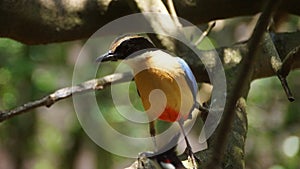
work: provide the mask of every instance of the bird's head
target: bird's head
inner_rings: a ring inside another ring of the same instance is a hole
[[[134,35],[135,36],[131,36],[125,35],[127,36],[120,37],[115,40],[110,47],[109,51],[96,59],[97,62],[114,61],[126,59],[127,57],[136,52],[145,49],[152,48],[156,47],[148,39],[142,36]]]

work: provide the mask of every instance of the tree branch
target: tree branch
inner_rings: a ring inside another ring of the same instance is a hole
[[[38,100],[30,102],[27,103],[14,109],[6,111],[0,111],[0,122],[29,111],[30,110],[35,108],[44,106],[49,107],[60,100],[65,99],[75,94],[79,94],[84,93],[91,91],[97,90],[101,90],[110,85],[113,83],[119,83],[129,81],[133,78],[132,77],[131,73],[122,73],[124,74],[118,73],[120,74],[115,74],[109,75],[99,79],[93,79],[82,83],[78,85],[64,88],[58,90],[49,95],[42,98]]]
[[[27,0],[12,1],[8,0],[0,0],[0,37],[4,37],[11,38],[26,44],[41,44],[68,41],[82,39],[86,39],[102,26],[111,21],[126,15],[134,13],[128,2],[133,0],[126,1],[122,0],[55,0],[51,1]],[[174,7],[177,11],[177,15],[188,20],[194,24],[206,23],[213,20],[220,19],[229,18],[237,16],[253,15],[261,11],[262,7],[266,0],[257,1],[247,0],[242,1],[238,0],[174,0]],[[300,1],[296,0],[284,0],[279,10],[293,14],[300,15]]]
[[[221,165],[229,135],[235,115],[235,110],[237,102],[240,98],[248,94],[244,93],[248,93],[251,80],[253,72],[254,64],[259,59],[258,55],[255,55],[263,35],[266,31],[269,24],[272,16],[277,9],[281,1],[282,0],[269,0],[264,9],[255,27],[251,37],[247,45],[248,50],[245,56],[242,60],[239,66],[239,72],[237,77],[232,85],[227,87],[231,89],[228,95],[226,103],[224,110],[224,113],[217,131],[216,139],[215,144],[213,148],[213,152],[212,157],[210,161],[206,167],[208,169],[214,169],[225,168],[221,166]]]

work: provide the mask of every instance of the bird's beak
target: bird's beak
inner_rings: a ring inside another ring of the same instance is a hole
[[[102,62],[113,61],[117,61],[118,60],[118,56],[120,55],[111,52],[111,51],[108,52],[96,58],[96,62]]]

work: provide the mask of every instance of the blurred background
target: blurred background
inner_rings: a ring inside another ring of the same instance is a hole
[[[98,146],[85,134],[80,125],[73,107],[72,99],[70,98],[58,102],[49,108],[39,108],[0,123],[0,169],[60,169],[64,168],[85,169],[97,169],[123,168],[130,165],[134,160],[114,155],[102,149]],[[288,101],[278,79],[274,77],[256,80],[252,84],[248,99],[248,111],[249,129],[246,144],[246,166],[250,169],[262,168],[267,169],[300,169],[300,151],[300,89],[300,71],[293,71],[288,78],[289,85],[296,100],[292,104]],[[7,110],[33,100],[38,99],[60,88],[71,86],[74,66],[79,53],[85,41],[76,41],[54,44],[35,46],[28,46],[9,39],[1,38],[0,43],[0,110]],[[240,17],[231,19],[219,20],[210,35],[210,39],[217,47],[224,46],[229,46],[236,42],[248,40],[258,17]],[[136,135],[144,135],[148,133],[147,126],[141,129],[132,128],[113,108],[109,89],[96,92],[98,99],[105,103],[103,109],[112,126],[118,126]],[[276,32],[292,32],[300,29],[300,18],[292,15],[284,15],[277,26]],[[108,66],[98,73],[98,78],[111,73],[115,70],[113,66]],[[141,107],[138,97],[134,94],[136,90],[133,84],[131,88],[133,95],[132,100],[137,107]],[[81,70],[88,72],[89,68]],[[104,52],[108,49],[99,49]]]

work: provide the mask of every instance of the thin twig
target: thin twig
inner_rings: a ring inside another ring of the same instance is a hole
[[[129,81],[133,78],[132,77],[131,73],[116,73],[118,74],[114,74],[106,76],[102,78],[96,79],[94,79],[87,81],[75,86],[67,87],[57,90],[51,94],[40,99],[35,101],[29,102],[23,105],[8,111],[1,111],[0,114],[0,122],[11,118],[15,116],[29,111],[30,110],[35,108],[44,106],[49,107],[58,101],[69,97],[75,94],[79,94],[88,92],[96,90],[101,90],[110,85],[113,83],[120,83]]]
[[[182,28],[182,26],[178,19],[178,18],[174,5],[173,0],[167,0],[167,5],[169,9],[170,13],[171,16],[173,20],[177,26],[178,28]]]
[[[207,35],[208,37],[208,35],[215,26],[216,25],[216,21],[213,21],[208,24],[208,28],[204,31],[195,43],[195,46],[198,46],[203,40]]]
[[[273,13],[277,8],[281,0],[269,0],[264,9],[256,25],[248,44],[248,51],[247,55],[243,58],[240,71],[241,72],[238,76],[235,82],[234,86],[231,87],[231,98],[227,101],[224,112],[223,117],[220,124],[217,135],[212,159],[206,167],[208,169],[213,169],[220,168],[220,165],[223,158],[224,152],[226,146],[228,135],[232,125],[234,117],[235,107],[238,100],[243,94],[243,92],[246,87],[251,80],[251,76],[253,72],[253,65],[257,59],[257,55],[255,55],[258,46],[260,41],[261,41],[262,37],[268,26]]]
[[[289,101],[292,102],[296,99],[292,96],[294,95],[292,94],[286,79],[286,77],[283,77],[278,71],[277,76],[278,77],[285,92],[287,96]]]
[[[292,68],[294,63],[294,58],[296,55],[300,56],[300,46],[298,46],[296,47],[288,53],[282,62],[282,66],[280,70],[279,70],[281,75],[285,77],[288,75]]]
[[[295,99],[292,94],[288,85],[286,78],[291,70],[293,66],[294,61],[293,61],[295,56],[298,55],[300,55],[300,45],[293,49],[293,50],[289,52],[283,61],[282,64],[281,68],[278,70],[277,75],[280,80],[281,83],[287,96],[289,101],[293,102]]]
[[[140,0],[134,0],[136,4],[137,8],[133,8],[133,10],[143,13],[156,12],[154,13],[163,14],[165,15],[145,15],[146,19],[153,30],[156,34],[149,33],[148,35],[150,38],[154,43],[156,47],[164,49],[167,49],[168,51],[176,53],[176,44],[173,38],[171,38],[168,36],[162,36],[165,35],[171,35],[176,36],[184,39],[184,35],[181,30],[181,27],[178,27],[169,12],[166,5],[161,1],[163,0],[146,0],[148,1]]]
[[[264,41],[265,41],[266,50],[268,50],[269,55],[270,53],[271,59],[270,57],[271,66],[274,72],[277,76],[280,81],[283,88],[287,96],[288,100],[292,102],[295,100],[288,85],[286,78],[290,70],[286,70],[291,67],[288,67],[286,66],[284,67],[284,71],[282,71],[283,66],[283,62],[282,62],[278,52],[270,35],[270,33],[265,33],[265,37]],[[289,61],[288,57],[294,57],[290,55],[285,58],[285,64],[290,64],[290,66],[293,64]]]

